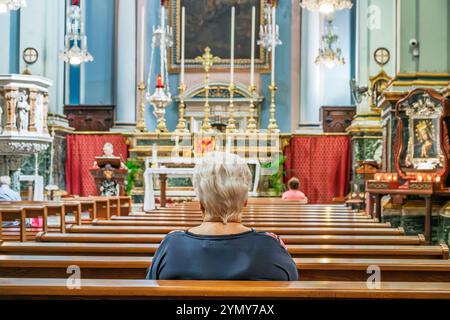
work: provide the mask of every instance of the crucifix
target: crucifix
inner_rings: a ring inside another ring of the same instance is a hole
[[[210,88],[209,85],[210,71],[212,67],[215,63],[219,63],[221,60],[220,58],[212,55],[210,47],[205,47],[203,55],[195,58],[195,61],[201,63],[205,71],[205,98],[204,113],[204,117],[201,130],[203,132],[211,132],[212,130],[211,124],[209,118],[210,114],[209,97],[209,92]]]

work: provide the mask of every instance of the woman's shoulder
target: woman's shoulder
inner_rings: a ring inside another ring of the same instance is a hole
[[[271,232],[257,232],[256,234],[260,236],[269,241],[274,241],[274,240],[283,248],[287,251],[287,248],[285,244],[281,238],[276,234]]]

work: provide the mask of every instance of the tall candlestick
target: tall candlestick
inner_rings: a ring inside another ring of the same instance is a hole
[[[250,74],[251,72],[250,79],[250,85],[252,86],[254,85],[254,81],[255,55],[255,25],[256,9],[254,5],[252,8],[252,18],[251,37],[251,67]]]
[[[231,65],[230,72],[230,83],[233,84],[234,82],[234,55],[235,35],[235,8],[233,5],[231,13],[231,43],[230,62],[230,67]]]
[[[272,66],[271,83],[274,84],[275,84],[275,57],[276,43],[275,38],[276,40],[276,32],[275,34],[276,28],[276,7],[274,6],[272,6],[272,34],[273,40],[272,38],[271,58],[271,68]]]
[[[141,7],[141,22],[140,20],[141,28],[141,37],[140,50],[141,48],[140,57],[140,72],[139,79],[141,83],[144,83],[145,79],[144,80],[145,66],[145,16],[145,12],[144,7]]]
[[[180,74],[181,83],[184,83],[185,67],[185,7],[182,7],[182,11],[181,18],[182,16],[181,29],[181,76]]]

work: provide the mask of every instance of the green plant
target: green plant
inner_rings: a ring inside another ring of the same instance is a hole
[[[127,177],[127,182],[125,188],[126,193],[129,197],[130,196],[133,188],[134,188],[137,174],[138,174],[141,169],[137,161],[133,159],[129,159],[125,164],[129,171]]]
[[[283,184],[283,179],[285,175],[284,164],[286,160],[286,158],[284,155],[280,155],[278,159],[275,161],[263,164],[261,164],[261,168],[268,169],[273,172],[268,178],[270,187],[277,195],[281,195],[286,189],[286,187],[284,183]],[[279,170],[281,166],[282,170]]]

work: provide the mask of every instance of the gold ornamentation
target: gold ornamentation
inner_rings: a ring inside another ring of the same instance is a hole
[[[234,92],[235,88],[234,84],[230,84],[229,89],[230,98],[229,107],[229,118],[227,123],[226,132],[229,133],[236,133],[237,131],[236,126],[236,122],[234,118]]]
[[[147,132],[147,130],[145,120],[145,90],[146,88],[144,83],[143,82],[139,84],[138,89],[140,93],[140,99],[139,116],[138,121],[136,127],[136,131],[139,132]]]
[[[184,98],[184,94],[186,90],[186,86],[184,82],[180,82],[179,89],[180,104],[179,105],[179,119],[175,132],[184,133],[190,132],[189,131],[186,127],[185,112],[186,108]]]
[[[209,117],[210,116],[209,93],[210,86],[209,88],[210,71],[214,64],[219,62],[222,60],[218,57],[216,57],[211,54],[211,49],[208,47],[206,47],[203,55],[195,58],[195,61],[202,64],[205,72],[205,98],[204,113],[204,117],[201,130],[203,132],[211,132],[212,129]]]
[[[276,118],[276,110],[275,97],[277,89],[275,83],[272,83],[269,87],[270,93],[271,91],[271,95],[270,114],[270,118],[269,122],[268,131],[271,133],[279,133],[280,131],[278,128]]]
[[[247,128],[247,133],[258,133],[257,124],[255,118],[255,104],[254,99],[256,88],[254,85],[251,85],[249,89],[250,91],[251,96],[249,112],[250,112],[250,117],[248,121]]]

